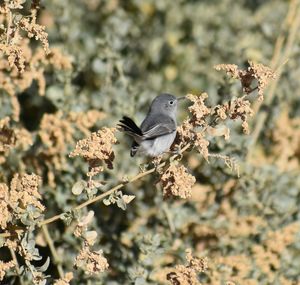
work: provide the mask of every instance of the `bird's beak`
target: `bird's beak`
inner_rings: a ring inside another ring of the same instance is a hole
[[[179,97],[178,96],[177,101],[180,101],[186,99],[186,97],[184,96],[183,97]]]

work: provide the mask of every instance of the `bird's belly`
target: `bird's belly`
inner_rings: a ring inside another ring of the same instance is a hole
[[[160,136],[152,140],[146,140],[141,142],[140,144],[139,151],[137,151],[141,154],[150,156],[154,157],[158,156],[167,151],[168,151],[175,139],[176,135],[176,131],[174,132],[166,135]]]

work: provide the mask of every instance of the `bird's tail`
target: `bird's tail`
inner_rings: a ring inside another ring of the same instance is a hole
[[[134,137],[140,136],[140,138],[143,134],[141,130],[135,123],[131,118],[124,116],[123,117],[119,122],[118,127],[120,127],[122,131],[123,131],[129,135],[133,136]]]

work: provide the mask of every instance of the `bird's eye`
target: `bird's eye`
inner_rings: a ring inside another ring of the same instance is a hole
[[[169,104],[172,105],[174,104],[174,101],[169,101]]]

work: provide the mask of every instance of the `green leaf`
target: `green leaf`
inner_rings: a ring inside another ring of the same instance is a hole
[[[79,180],[81,181],[77,181],[73,186],[72,189],[72,193],[75,195],[80,195],[87,185],[87,182],[83,180]]]

